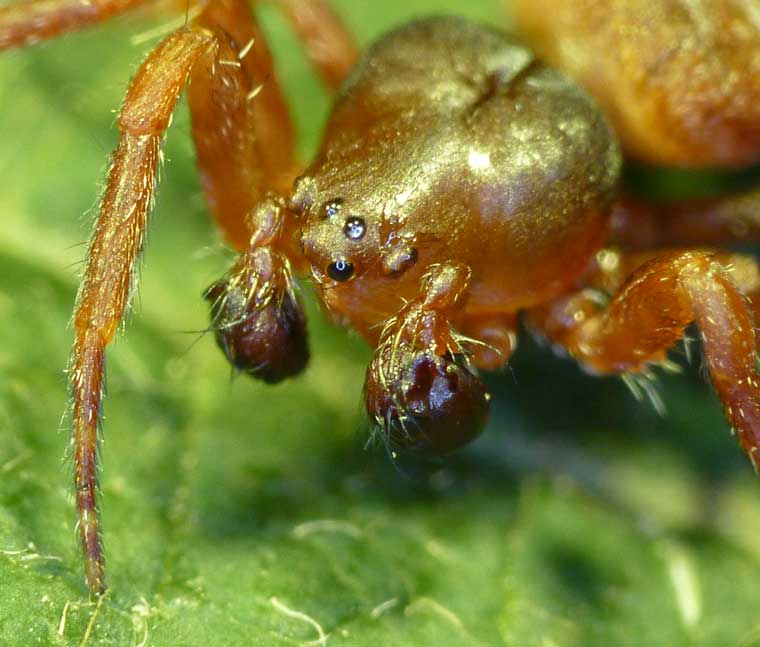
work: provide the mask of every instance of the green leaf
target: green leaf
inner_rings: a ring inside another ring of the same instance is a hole
[[[187,116],[181,107],[171,133],[135,314],[109,354],[102,488],[102,506],[111,593],[98,608],[88,601],[73,524],[69,466],[62,458],[68,437],[60,422],[67,400],[64,374],[72,334],[68,325],[88,228],[108,154],[116,139],[113,111],[147,45],[132,45],[129,38],[156,25],[146,17],[116,19],[105,27],[0,57],[0,210],[3,226],[0,253],[0,645],[114,646],[319,645],[407,645],[760,645],[760,502],[755,477],[730,436],[718,404],[696,369],[662,378],[661,393],[669,409],[665,418],[632,398],[619,380],[590,378],[525,338],[508,374],[489,378],[495,396],[493,418],[485,437],[440,465],[392,464],[381,451],[368,451],[359,395],[369,351],[353,334],[327,326],[311,298],[308,306],[314,362],[303,376],[275,388],[233,378],[211,338],[197,333],[208,324],[201,290],[221,274],[231,258],[208,221],[194,168]],[[329,103],[282,20],[267,8],[264,17],[298,123],[304,156],[314,150]],[[364,44],[388,27],[421,12],[458,10],[456,0],[413,0],[365,3],[335,2]],[[468,2],[466,14],[503,24],[498,0]]]

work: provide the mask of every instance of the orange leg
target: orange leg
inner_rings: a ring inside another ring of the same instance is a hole
[[[293,132],[285,101],[276,80],[266,42],[244,0],[212,0],[189,26],[166,37],[146,58],[129,86],[119,119],[120,139],[113,155],[103,200],[90,244],[74,316],[75,337],[70,367],[74,463],[78,529],[83,549],[87,582],[94,594],[105,591],[103,554],[96,503],[98,430],[104,374],[105,350],[122,320],[133,284],[136,260],[142,248],[160,157],[160,146],[181,90],[191,80],[189,101],[202,181],[211,210],[226,235],[240,249],[245,249],[214,305],[225,327],[217,333],[230,357],[242,365],[251,352],[264,349],[268,366],[244,367],[272,382],[299,371],[306,361],[305,320],[293,294],[288,253],[293,224],[282,200],[267,194],[288,189],[299,168],[293,159]],[[39,0],[0,9],[0,46],[23,45],[92,24],[147,0],[93,0],[87,3],[68,0]],[[337,79],[350,59],[345,33],[340,47],[314,55],[317,39],[303,7],[289,13],[320,70]],[[319,0],[315,0],[315,15],[326,17],[328,30],[337,35],[339,24]],[[255,320],[255,336],[248,324]]]
[[[246,64],[241,63],[244,52],[236,47],[235,36],[230,37],[217,27],[225,21],[234,26],[234,35],[246,37],[257,29],[243,2],[228,0],[203,13],[191,27],[180,30],[165,38],[147,57],[129,86],[119,120],[121,138],[114,153],[103,200],[91,242],[74,318],[75,338],[71,364],[71,380],[73,400],[73,437],[76,495],[87,580],[92,592],[102,592],[105,588],[102,551],[96,502],[97,427],[101,407],[105,350],[122,319],[131,291],[136,260],[142,248],[160,155],[160,145],[180,93],[190,77],[197,86],[191,99],[195,135],[202,149],[201,170],[209,175],[203,179],[212,198],[212,207],[222,223],[238,222],[244,227],[246,216],[267,188],[261,172],[251,167],[259,160],[253,139],[256,123],[249,122],[252,84]],[[209,165],[208,160],[220,160],[227,154],[240,168],[226,168],[233,175],[219,188],[219,166]],[[226,186],[235,199],[213,201]],[[270,161],[266,170],[282,176],[286,171]],[[239,245],[244,245],[251,237],[250,233],[240,236]],[[255,219],[248,219],[248,227],[259,226]],[[242,188],[234,182],[246,182]]]
[[[302,371],[308,359],[305,316],[293,290],[292,264],[303,270],[299,256],[293,253],[297,223],[280,196],[290,194],[294,178],[301,171],[293,156],[293,133],[287,107],[273,69],[272,59],[260,30],[239,0],[217,0],[207,5],[197,22],[221,27],[230,38],[229,46],[221,45],[220,62],[208,56],[192,71],[189,97],[201,179],[213,214],[228,238],[242,252],[227,275],[209,287],[205,295],[211,306],[212,322],[217,342],[234,368],[273,384]],[[276,0],[305,44],[308,56],[330,86],[338,85],[356,58],[356,49],[349,34],[324,0]]]
[[[590,288],[568,296],[550,304],[530,311],[528,321],[539,333],[566,350],[589,370],[599,373],[645,372],[650,364],[664,361],[667,350],[682,337],[686,326],[695,321],[700,331],[707,363],[715,387],[730,423],[737,433],[741,445],[757,469],[756,453],[760,444],[760,383],[756,368],[757,351],[754,319],[747,300],[716,255],[700,251],[669,253],[649,261],[634,271],[608,304],[604,305]]]
[[[113,16],[123,13],[135,7],[156,0],[89,0],[85,3],[81,0],[32,0],[27,2],[17,2],[0,8],[0,50],[29,45],[102,22]]]
[[[124,313],[132,286],[135,263],[143,242],[160,155],[160,144],[175,104],[193,65],[201,57],[215,49],[215,41],[212,35],[204,31],[186,29],[171,34],[152,51],[131,82],[119,120],[121,137],[113,156],[104,196],[87,257],[84,279],[79,292],[74,318],[75,336],[70,371],[73,406],[72,414],[76,501],[79,518],[79,531],[84,553],[86,578],[91,590],[98,593],[105,590],[103,563],[96,498],[97,434],[102,398],[105,347],[111,341]]]
[[[320,73],[328,87],[337,88],[356,62],[359,52],[355,41],[340,19],[326,0],[274,0],[282,9],[306,47],[307,54]]]
[[[675,246],[720,246],[739,241],[760,239],[760,189],[755,189],[722,198],[657,204],[626,198],[617,204],[613,212],[613,226],[610,243],[627,248],[648,249]]]
[[[238,0],[215,0],[208,4],[195,23],[200,25],[221,28],[230,39],[221,43],[218,56],[206,55],[192,71],[188,93],[198,165],[202,184],[212,214],[230,243],[241,251],[248,248],[250,233],[246,218],[268,190],[280,195],[288,194],[301,168],[294,157],[294,135],[288,108],[275,72],[271,55],[260,27],[252,17],[247,4]],[[354,63],[357,55],[352,39],[328,4],[320,0],[277,0],[305,45],[312,62],[331,86],[336,86]]]
[[[639,251],[623,251],[613,248],[607,248],[600,251],[577,286],[582,291],[569,297],[577,302],[578,298],[592,307],[600,303],[600,299],[605,302],[620,289],[627,279],[640,267],[648,262],[668,254],[677,253],[684,250],[666,249]],[[756,321],[760,321],[760,267],[755,259],[747,255],[723,250],[710,251],[714,257],[723,267],[739,290],[749,298]]]
[[[467,315],[461,325],[462,334],[475,340],[470,349],[472,354],[471,361],[478,368],[491,371],[503,369],[516,348],[517,342],[517,318],[515,314],[505,314],[501,315]]]
[[[191,71],[188,95],[197,160],[202,185],[212,214],[228,240],[239,250],[247,249],[251,233],[245,219],[269,190],[281,194],[288,191],[299,169],[293,157],[294,139],[293,130],[287,106],[273,68],[272,58],[260,28],[243,0],[215,0],[198,16],[197,24],[209,28],[221,28],[225,35],[219,39],[218,51],[207,53]]]

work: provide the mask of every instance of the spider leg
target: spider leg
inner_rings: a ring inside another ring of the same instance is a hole
[[[287,104],[277,78],[266,39],[245,1],[237,0],[215,0],[207,5],[194,23],[211,29],[221,29],[228,37],[221,39],[219,55],[205,55],[192,70],[188,92],[194,139],[202,185],[212,214],[228,240],[239,250],[247,250],[253,231],[251,221],[247,217],[269,192],[286,195],[302,168],[294,158],[294,135]],[[322,0],[277,0],[276,4],[281,8],[304,43],[307,54],[330,86],[336,86],[356,60],[357,52],[350,35],[327,3]]]
[[[288,191],[300,169],[294,158],[294,134],[286,102],[274,72],[271,54],[258,24],[244,0],[217,0],[209,3],[194,23],[199,26],[220,31],[218,51],[206,53],[191,70],[188,97],[192,123],[192,130],[201,182],[212,215],[227,239],[239,250],[247,250],[252,233],[247,217],[268,192],[283,193]]]
[[[0,50],[29,45],[102,22],[113,16],[120,14],[140,5],[147,4],[156,0],[90,0],[86,2],[79,0],[32,0],[28,2],[16,2],[9,5],[0,7]]]
[[[630,275],[646,263],[664,255],[680,251],[676,249],[624,250],[611,247],[600,251],[578,283],[579,294],[573,295],[574,299],[589,300],[597,305],[608,302],[611,295],[619,291]],[[711,250],[711,254],[722,266],[738,289],[749,299],[756,321],[760,321],[760,266],[756,260],[749,255],[722,250]]]
[[[530,311],[527,323],[537,332],[566,351],[590,371],[601,374],[624,373],[646,373],[650,366],[665,361],[667,350],[683,336],[686,326],[695,321],[700,331],[707,365],[729,422],[736,431],[741,445],[757,470],[757,452],[760,445],[760,380],[756,369],[757,343],[753,314],[745,296],[732,279],[746,280],[748,289],[757,290],[757,284],[746,267],[739,272],[729,272],[716,254],[704,251],[666,252],[646,262],[630,274],[608,303],[599,298],[594,284],[604,278],[599,275],[589,277],[591,286]],[[623,257],[623,265],[632,260]]]
[[[755,188],[744,192],[718,198],[657,204],[628,198],[622,200],[614,207],[610,243],[627,248],[648,249],[675,246],[720,246],[745,240],[760,240],[760,189]]]
[[[211,306],[212,324],[218,344],[228,359],[238,370],[273,384],[302,371],[308,359],[305,317],[293,286],[292,269],[305,270],[297,245],[297,220],[281,196],[290,194],[294,179],[301,169],[293,156],[293,133],[287,107],[275,75],[265,40],[244,2],[237,0],[217,0],[208,4],[196,23],[223,30],[229,37],[229,43],[221,43],[219,58],[204,57],[192,72],[189,99],[201,178],[212,212],[230,241],[242,252],[227,275],[209,287],[205,295]],[[331,86],[338,83],[354,60],[356,51],[350,36],[324,0],[277,1],[305,45],[309,57]]]
[[[327,86],[336,89],[357,61],[358,49],[354,39],[341,20],[326,0],[275,0],[291,23],[304,45],[308,56],[319,72]]]
[[[149,54],[130,83],[119,118],[120,139],[113,154],[101,206],[90,244],[74,315],[75,336],[70,367],[72,402],[72,440],[78,529],[82,545],[88,586],[96,595],[106,590],[97,504],[97,454],[99,417],[102,404],[106,346],[111,342],[128,306],[136,261],[142,248],[161,153],[160,146],[181,90],[191,80],[190,105],[199,166],[210,207],[226,236],[240,249],[249,249],[238,261],[224,290],[226,296],[214,304],[225,314],[231,341],[247,344],[246,352],[263,339],[267,363],[262,367],[264,380],[275,381],[300,370],[306,360],[305,321],[293,294],[288,243],[293,225],[283,201],[269,192],[286,190],[299,170],[293,159],[293,133],[284,98],[276,81],[266,42],[243,0],[211,0],[189,26],[169,35]],[[23,45],[90,24],[147,0],[92,0],[89,12],[76,10],[80,3],[67,0],[37,0],[30,5],[14,5],[0,11],[0,46]],[[312,13],[294,5],[288,12],[319,70],[336,81],[353,59],[348,38],[324,3],[314,0]],[[332,49],[321,46],[309,16],[323,16],[327,26],[344,44]],[[256,338],[251,339],[235,327],[241,322],[235,313],[251,314],[256,314]]]
[[[102,405],[102,389],[106,346],[111,342],[127,307],[133,281],[135,264],[143,243],[160,157],[160,145],[179,95],[195,64],[209,56],[228,56],[224,39],[209,30],[194,26],[170,34],[148,55],[131,82],[119,118],[120,140],[114,152],[100,209],[89,248],[84,275],[74,314],[75,337],[70,368],[75,485],[79,532],[84,554],[86,578],[90,589],[97,593],[105,590],[103,555],[99,532],[99,518],[96,506],[97,468],[97,440],[99,413]],[[216,69],[226,69],[220,60],[216,60]]]
[[[488,314],[466,315],[460,326],[461,333],[470,340],[471,361],[476,367],[486,370],[499,370],[504,368],[517,345],[517,317],[513,312],[503,314]]]

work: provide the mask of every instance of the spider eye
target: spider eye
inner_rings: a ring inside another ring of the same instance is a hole
[[[329,264],[327,268],[327,274],[333,279],[340,282],[344,282],[350,280],[353,276],[355,271],[353,264],[342,259],[339,259]]]
[[[323,209],[323,217],[330,219],[336,217],[340,212],[342,208],[343,200],[340,198],[336,198],[324,204]]]
[[[346,219],[343,229],[343,231],[346,237],[353,241],[358,241],[362,239],[366,232],[366,225],[364,219],[356,216]]]

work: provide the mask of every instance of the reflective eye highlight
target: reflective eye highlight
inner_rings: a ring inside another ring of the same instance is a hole
[[[344,224],[343,231],[346,237],[353,241],[358,241],[362,239],[366,232],[366,225],[364,219],[359,217],[354,216],[347,219]]]
[[[332,279],[341,282],[349,281],[353,276],[355,271],[353,264],[343,259],[339,259],[329,264],[327,268],[327,273]]]
[[[342,209],[343,199],[340,198],[336,198],[324,204],[322,209],[324,218],[331,219],[339,215]]]

